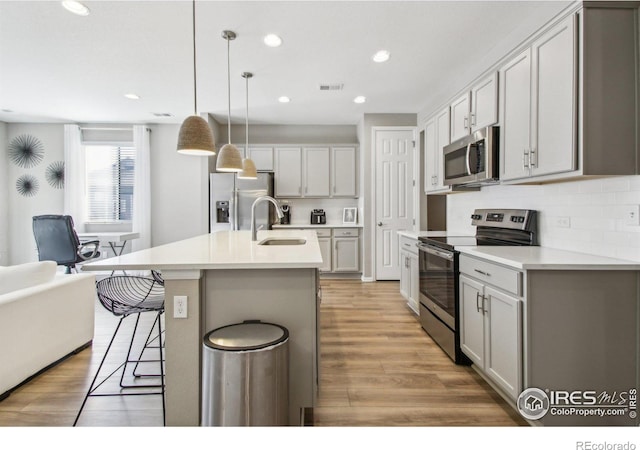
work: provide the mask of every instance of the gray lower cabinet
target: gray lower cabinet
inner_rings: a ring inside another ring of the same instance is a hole
[[[460,275],[460,301],[461,305],[460,324],[461,333],[460,340],[461,349],[483,373],[499,386],[514,401],[521,392],[522,382],[522,322],[521,318],[522,302],[519,298],[512,296],[464,275]]]
[[[359,259],[359,236],[352,237],[340,236],[335,235],[336,230],[334,230],[333,246],[333,272],[357,272],[360,270]]]
[[[637,374],[640,367],[637,339],[640,328],[640,271],[627,269],[613,270],[605,266],[546,270],[542,267],[520,271],[479,258],[460,254],[460,343],[462,351],[472,360],[476,369],[516,405],[516,399],[526,388],[536,388],[548,392],[573,393],[574,406],[581,407],[580,401],[590,401],[580,396],[583,392],[595,392],[606,410],[608,396],[626,404],[628,411],[623,414],[586,415],[553,413],[557,406],[567,406],[559,399],[546,414],[535,423],[547,426],[564,426],[639,425],[630,399],[640,388]]]
[[[418,250],[416,246],[418,240],[404,236],[400,236],[400,277],[400,293],[407,301],[408,306],[417,314],[419,314],[419,263]]]

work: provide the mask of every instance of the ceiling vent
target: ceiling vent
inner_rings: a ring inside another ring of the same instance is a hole
[[[332,84],[320,84],[319,89],[321,91],[338,91],[342,90],[344,85],[340,83],[336,83]]]
[[[172,117],[174,116],[170,113],[152,113],[154,116],[159,117]]]

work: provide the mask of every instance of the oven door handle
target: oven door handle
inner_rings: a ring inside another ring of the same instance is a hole
[[[421,251],[441,257],[450,261],[453,261],[454,257],[453,253],[441,250],[438,250],[430,246],[422,244],[417,244],[418,247]]]

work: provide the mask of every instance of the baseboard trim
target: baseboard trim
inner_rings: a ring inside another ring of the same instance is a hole
[[[55,361],[24,380],[17,385],[6,391],[0,394],[0,402],[4,400],[10,396],[12,392],[26,384],[38,376],[62,362],[72,356],[77,354],[86,348],[92,345],[92,339],[86,343],[75,349],[61,358]]]

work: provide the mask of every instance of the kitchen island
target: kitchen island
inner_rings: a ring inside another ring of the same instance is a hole
[[[319,354],[319,296],[318,269],[323,263],[315,231],[302,230],[267,230],[258,232],[257,241],[252,241],[250,231],[221,231],[83,265],[84,271],[156,270],[162,272],[165,283],[166,424],[170,426],[196,426],[200,425],[201,389],[202,339],[208,331],[222,326],[256,319],[281,325],[289,330],[290,425],[302,424],[304,409],[315,406],[318,386]],[[187,318],[174,317],[174,296],[187,296]],[[302,245],[259,245],[266,238],[305,240]]]

